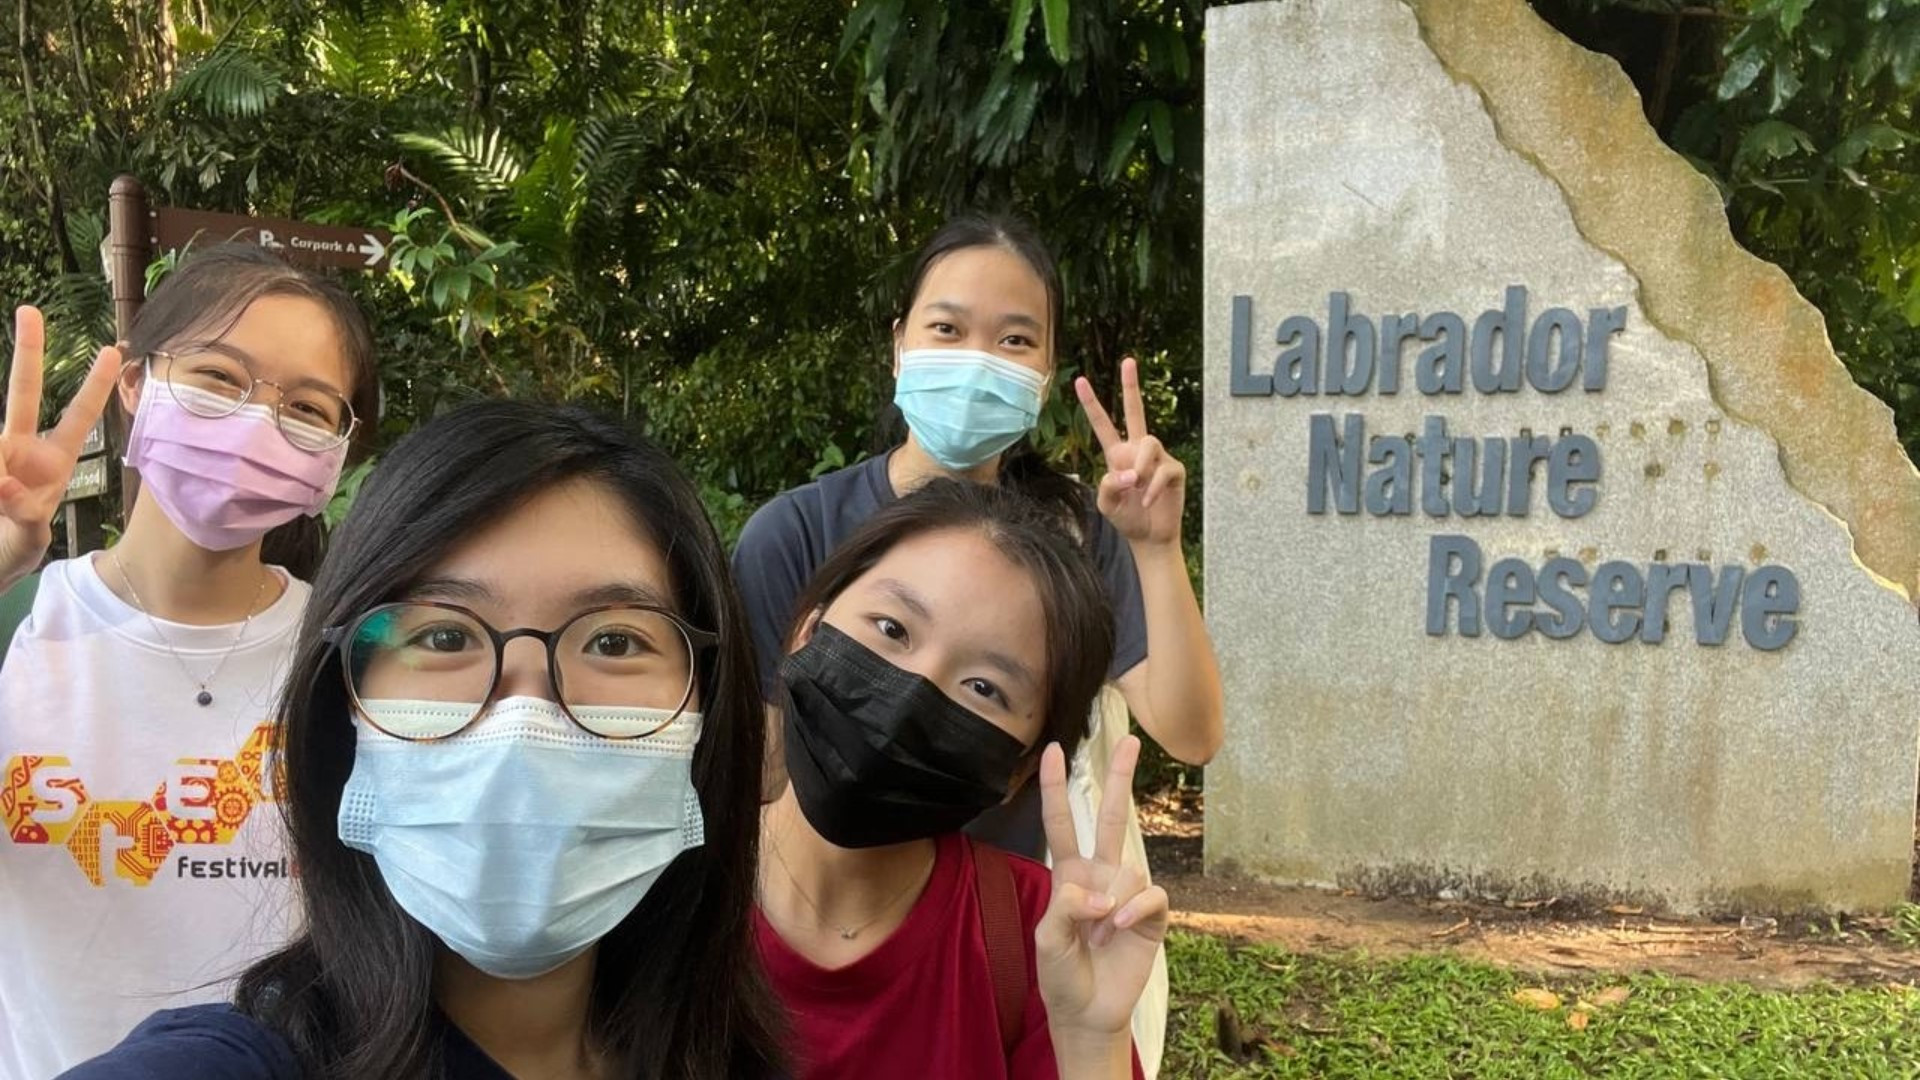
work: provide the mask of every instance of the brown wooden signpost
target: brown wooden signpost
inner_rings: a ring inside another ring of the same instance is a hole
[[[251,242],[274,251],[293,264],[316,268],[383,269],[392,234],[380,230],[169,207],[149,211],[151,248],[154,252],[183,251],[190,245],[203,246],[230,241]]]
[[[231,242],[254,243],[273,251],[292,264],[313,269],[385,270],[392,234],[385,230],[172,207],[149,208],[143,187],[135,176],[122,175],[113,182],[109,197],[108,275],[115,307],[116,338],[125,341],[144,297],[147,266],[155,255]],[[69,555],[100,546],[103,516],[99,498],[109,485],[109,442],[99,427],[89,439],[67,493],[64,513]],[[111,445],[116,456],[125,445],[125,420],[115,409]],[[131,503],[138,480],[129,470],[121,470],[122,508]]]

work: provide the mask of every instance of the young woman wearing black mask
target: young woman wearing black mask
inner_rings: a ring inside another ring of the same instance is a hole
[[[298,642],[278,730],[286,774],[286,810],[307,928],[291,945],[248,970],[233,1003],[157,1014],[111,1053],[70,1073],[77,1080],[371,1077],[386,1079],[764,1078],[777,1068],[776,1011],[753,961],[750,924],[764,727],[741,610],[728,581],[722,550],[690,483],[668,458],[615,424],[572,409],[503,402],[474,405],[434,421],[402,442],[368,481],[319,574]]]
[[[1079,739],[1113,647],[1112,617],[1092,561],[1052,514],[1022,495],[986,485],[936,480],[881,511],[828,559],[802,596],[791,650],[779,667],[789,789],[763,813],[759,939],[769,976],[793,1018],[793,1056],[802,1078],[915,1075],[919,1080],[1137,1076],[1128,1022],[1166,930],[1166,894],[1119,860],[1138,741],[1125,739],[1110,770],[1091,857],[1083,857],[1065,795],[1065,759]],[[958,830],[1027,777],[1038,764],[1052,869],[967,840]]]

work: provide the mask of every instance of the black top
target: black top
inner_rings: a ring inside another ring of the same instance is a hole
[[[156,1012],[112,1050],[63,1074],[59,1080],[304,1080],[294,1052],[278,1033],[225,1003]],[[496,1063],[454,1025],[443,1021],[436,1025],[440,1033],[443,1076],[449,1080],[513,1080],[512,1075]]]
[[[824,475],[819,479],[780,494],[759,509],[746,524],[733,555],[732,568],[747,613],[765,700],[776,701],[777,671],[801,591],[828,556],[880,509],[898,498],[888,477],[888,453]],[[1115,650],[1108,677],[1115,680],[1147,658],[1147,634],[1143,598],[1130,547],[1103,516],[1091,513],[1091,547],[1096,566],[1106,584],[1115,619]],[[969,827],[968,832],[1006,849],[1035,858],[1045,857],[1036,792],[1030,789]]]

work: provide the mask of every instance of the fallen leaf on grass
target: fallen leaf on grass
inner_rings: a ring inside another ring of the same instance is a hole
[[[1430,937],[1436,939],[1449,937],[1470,927],[1472,919],[1464,918],[1446,928],[1430,933]]]
[[[1566,1018],[1567,1026],[1576,1031],[1583,1031],[1587,1028],[1590,1021],[1590,1013],[1575,1010],[1569,1013]]]
[[[1591,998],[1591,1003],[1598,1007],[1612,1007],[1622,1004],[1630,998],[1632,992],[1629,987],[1621,986],[1614,986],[1600,991]]]
[[[1556,1009],[1561,1006],[1561,998],[1551,991],[1541,988],[1530,988],[1517,991],[1512,995],[1512,999],[1519,1004],[1544,1011]]]

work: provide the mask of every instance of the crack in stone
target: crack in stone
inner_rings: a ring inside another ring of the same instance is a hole
[[[1706,391],[1712,403],[1730,418],[1770,440],[1786,486],[1832,520],[1845,534],[1852,559],[1875,582],[1897,593],[1910,604],[1915,602],[1914,582],[1895,579],[1863,559],[1855,525],[1831,503],[1807,488],[1805,478],[1796,475],[1783,439],[1765,422],[1729,404],[1709,350],[1692,334],[1682,331],[1656,311],[1642,274],[1622,251],[1594,235],[1580,210],[1580,202],[1555,170],[1533,149],[1516,143],[1504,122],[1498,101],[1476,77],[1463,70],[1434,39],[1422,11],[1433,6],[1431,0],[1397,0],[1413,18],[1418,37],[1449,80],[1473,93],[1493,128],[1495,139],[1502,147],[1522,159],[1557,190],[1575,230],[1584,242],[1614,261],[1630,279],[1636,305],[1652,327],[1673,342],[1687,346],[1698,357],[1706,375]],[[1783,271],[1741,248],[1724,226],[1724,210],[1710,223],[1718,241],[1784,277]],[[1641,101],[1638,92],[1613,60],[1604,57],[1610,68],[1609,77],[1621,83],[1635,102]],[[1549,28],[1550,46],[1565,52],[1587,52]],[[1845,372],[1848,383],[1858,388],[1826,340],[1826,355]],[[1710,186],[1711,180],[1687,164],[1692,179]],[[1664,152],[1673,153],[1649,126],[1644,134],[1656,141]],[[1795,300],[1812,306],[1788,280]],[[1523,17],[1538,18],[1522,5],[1516,5]]]

